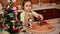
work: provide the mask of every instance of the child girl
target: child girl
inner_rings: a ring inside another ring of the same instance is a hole
[[[31,17],[32,21],[34,21],[34,17],[33,16],[35,16],[37,18],[39,18],[40,16],[41,20],[43,20],[43,16],[42,15],[37,13],[32,10],[31,11],[32,5],[31,0],[24,0],[24,2],[22,4],[23,10],[21,14],[20,15],[21,19],[19,19],[23,22],[28,22],[28,21]],[[38,17],[38,16],[39,16],[39,17]]]

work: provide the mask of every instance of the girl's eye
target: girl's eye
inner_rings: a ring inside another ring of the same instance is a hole
[[[26,7],[31,7],[31,5],[26,5]]]
[[[28,7],[28,5],[25,6]]]

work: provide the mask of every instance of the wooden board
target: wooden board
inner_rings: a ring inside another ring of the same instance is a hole
[[[39,26],[38,24],[33,24],[32,28],[26,27],[27,31],[32,32],[39,32],[37,33],[42,32],[50,32],[54,30],[55,30],[54,26],[48,25]]]

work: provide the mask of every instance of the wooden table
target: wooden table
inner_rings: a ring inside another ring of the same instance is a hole
[[[55,30],[55,27],[49,24],[40,26],[41,25],[39,25],[35,23],[36,24],[33,24],[32,28],[26,27],[27,31],[34,33],[32,32],[41,33],[46,32],[44,33],[50,32]]]

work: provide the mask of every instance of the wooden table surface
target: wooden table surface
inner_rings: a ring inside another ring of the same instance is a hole
[[[50,32],[55,30],[55,27],[51,25],[47,24],[48,25],[43,25],[41,26],[37,24],[33,24],[32,28],[28,27],[26,27],[27,31],[32,32]]]

